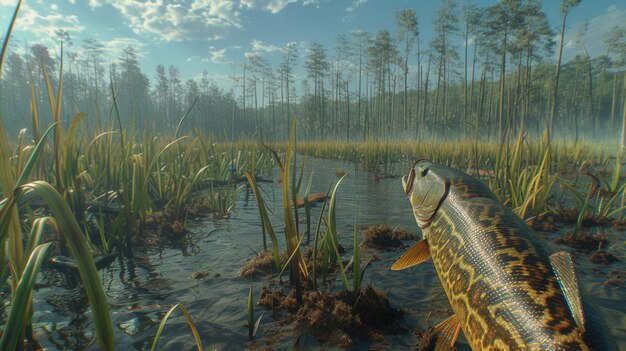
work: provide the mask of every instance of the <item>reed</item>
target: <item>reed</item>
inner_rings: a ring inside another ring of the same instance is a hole
[[[196,346],[198,351],[202,351],[203,349],[201,338],[193,319],[183,304],[179,303],[171,307],[162,319],[154,339],[151,347],[151,351],[155,351],[160,340],[163,331],[168,320],[173,312],[178,308],[183,314],[193,335]]]
[[[85,237],[66,202],[58,191],[48,183],[43,181],[36,181],[25,183],[29,173],[33,167],[42,148],[44,139],[54,128],[54,123],[44,134],[35,148],[19,177],[13,177],[8,173],[2,177],[3,184],[8,184],[11,179],[18,179],[14,182],[13,189],[3,201],[0,213],[0,243],[4,244],[8,239],[8,247],[24,250],[16,257],[14,251],[10,251],[9,263],[12,279],[10,284],[12,288],[11,299],[12,310],[0,341],[1,349],[23,348],[24,337],[33,338],[26,334],[26,329],[31,329],[28,323],[32,314],[32,290],[36,276],[50,244],[38,244],[42,229],[45,220],[34,220],[30,240],[25,249],[21,245],[22,237],[20,219],[17,210],[18,203],[32,200],[35,195],[41,196],[55,214],[53,219],[64,238],[71,255],[77,263],[79,273],[87,294],[92,310],[94,323],[100,347],[105,350],[114,350],[113,329],[105,295]],[[0,136],[0,143],[5,142],[6,138],[3,132]],[[17,259],[28,256],[28,261],[24,262]],[[13,232],[17,220],[17,232]],[[16,239],[21,244],[15,244]]]
[[[302,304],[302,292],[303,288],[302,279],[307,280],[309,274],[306,262],[301,252],[300,247],[301,242],[297,224],[297,194],[296,189],[300,188],[294,184],[301,183],[295,179],[290,175],[292,158],[295,151],[295,142],[296,120],[294,119],[291,128],[289,139],[285,153],[282,159],[275,150],[266,146],[273,155],[276,162],[279,168],[279,175],[281,179],[282,204],[286,247],[286,252],[289,257],[287,263],[289,267],[290,282],[294,286],[298,303]],[[252,187],[258,202],[262,220],[265,225],[266,231],[273,233],[266,210],[263,199],[258,192],[258,188],[254,179],[248,173],[246,176]],[[279,262],[276,248],[277,244],[274,243],[274,255],[277,263]],[[273,243],[275,239],[275,235],[271,235]],[[295,163],[294,165],[294,177],[295,178]]]

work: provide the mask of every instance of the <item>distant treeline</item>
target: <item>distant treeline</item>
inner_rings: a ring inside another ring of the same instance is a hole
[[[196,127],[220,137],[230,137],[233,126],[237,137],[285,140],[291,116],[299,117],[300,138],[326,140],[356,140],[425,139],[433,137],[499,139],[524,131],[537,134],[549,125],[554,134],[574,138],[618,138],[626,115],[626,26],[614,28],[605,35],[608,53],[591,58],[584,48],[567,62],[561,62],[563,38],[580,38],[584,27],[577,32],[568,32],[567,15],[581,0],[562,0],[560,31],[555,33],[538,1],[502,0],[487,8],[478,8],[469,1],[457,6],[453,0],[443,0],[434,22],[435,35],[428,43],[421,39],[417,14],[413,9],[397,10],[393,30],[382,29],[376,34],[359,31],[338,36],[331,57],[322,44],[314,42],[301,54],[294,43],[285,46],[276,68],[263,56],[249,53],[237,68],[231,91],[224,91],[205,70],[197,80],[182,81],[177,67],[160,65],[151,76],[141,70],[135,48],[127,47],[117,62],[104,64],[102,44],[92,38],[75,45],[67,33],[59,32],[59,41],[64,41],[63,80],[64,114],[69,120],[80,111],[86,113],[88,126],[105,126],[119,114],[122,121],[140,131],[160,131],[164,125],[176,126],[181,116],[189,112],[187,127]],[[49,74],[51,86],[57,88],[61,60],[40,44],[34,44],[21,55],[13,50],[6,60],[0,88],[0,110],[10,130],[29,126],[32,110],[37,108],[41,116],[48,112],[45,72]]]

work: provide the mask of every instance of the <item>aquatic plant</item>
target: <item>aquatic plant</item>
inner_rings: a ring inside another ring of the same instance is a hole
[[[278,165],[281,178],[282,201],[283,215],[285,227],[286,252],[289,257],[287,263],[289,267],[290,280],[295,288],[297,302],[302,303],[302,278],[307,279],[309,274],[306,263],[300,249],[300,238],[298,230],[297,205],[297,192],[300,182],[290,177],[291,165],[293,154],[295,150],[296,119],[294,118],[292,124],[288,144],[282,161],[275,150],[269,149]],[[295,178],[295,162],[294,164],[294,178]],[[297,181],[298,187],[295,186]]]
[[[548,209],[548,201],[552,195],[552,188],[558,177],[551,172],[551,159],[552,153],[550,135],[547,128],[543,138],[538,144],[537,148],[531,148],[524,134],[520,134],[513,148],[507,144],[503,144],[493,165],[493,171],[494,177],[488,183],[493,191],[502,199],[510,201],[513,209],[523,220],[531,214],[541,213]]]
[[[167,322],[172,313],[178,308],[183,314],[193,335],[196,346],[199,351],[203,350],[201,338],[192,317],[182,303],[180,303],[171,307],[162,319],[154,339],[151,347],[151,351],[155,351],[160,340],[162,333]]]
[[[115,349],[112,324],[104,292],[85,237],[71,211],[60,193],[48,183],[43,181],[26,182],[37,162],[45,143],[46,136],[54,130],[55,134],[55,142],[59,142],[60,134],[59,120],[54,122],[38,140],[22,169],[12,167],[8,144],[8,138],[5,132],[3,119],[0,117],[0,162],[3,170],[0,174],[0,180],[5,197],[0,203],[0,246],[7,247],[9,274],[5,273],[6,269],[3,264],[0,283],[4,284],[10,274],[11,310],[0,340],[0,350],[23,349],[24,338],[33,339],[30,335],[33,310],[32,291],[37,274],[50,244],[39,244],[44,224],[48,221],[54,222],[64,237],[71,256],[75,261],[92,309],[94,325],[99,345],[104,350]],[[26,204],[36,196],[40,196],[55,214],[54,218],[33,219],[28,242],[25,248],[22,244],[23,234],[18,207]],[[1,72],[7,45],[21,5],[21,0],[17,5],[0,53],[0,72]],[[58,119],[60,112],[60,98],[55,102],[52,93],[50,99],[53,113]],[[60,166],[56,164],[57,178],[60,180]],[[62,88],[62,75],[59,79],[59,94]],[[24,148],[20,148],[18,152],[23,152]]]
[[[53,221],[64,236],[71,256],[76,261],[79,273],[91,305],[96,332],[101,348],[108,350],[114,349],[112,326],[104,292],[90,251],[84,236],[70,209],[60,194],[49,183],[42,181],[34,181],[26,183],[29,174],[35,163],[44,143],[45,138],[54,128],[54,124],[43,134],[20,175],[16,178],[10,171],[10,167],[4,169],[8,170],[0,176],[4,189],[14,188],[1,203],[0,216],[0,244],[8,240],[9,254],[9,265],[11,272],[11,299],[12,311],[0,341],[1,349],[14,349],[23,342],[24,337],[32,338],[24,333],[29,326],[32,310],[32,290],[35,278],[49,245],[39,243],[44,223],[48,220]],[[18,202],[24,205],[36,195],[41,196],[55,214],[54,218],[34,219],[28,245],[22,248],[22,235],[19,215],[17,211]],[[7,144],[2,122],[0,119],[0,147]],[[8,159],[2,156],[0,161],[6,166]],[[27,263],[23,261],[25,257],[30,257]]]
[[[248,336],[251,341],[255,338],[263,316],[263,312],[255,322],[254,307],[253,287],[251,282],[250,286],[247,301],[247,308],[248,324],[247,322],[248,330]]]

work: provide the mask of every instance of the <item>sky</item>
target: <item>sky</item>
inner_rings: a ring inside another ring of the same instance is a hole
[[[411,8],[417,12],[421,42],[428,43],[433,36],[432,23],[441,2],[430,0],[140,0],[24,0],[13,37],[14,51],[39,42],[59,52],[59,44],[54,32],[61,28],[70,33],[73,44],[67,50],[79,50],[84,39],[93,38],[105,45],[105,63],[118,59],[122,49],[131,44],[138,52],[143,70],[153,81],[157,64],[178,66],[182,79],[197,78],[205,69],[211,78],[227,89],[232,75],[240,73],[245,54],[256,53],[266,57],[276,68],[286,43],[294,42],[298,45],[301,68],[307,47],[313,42],[321,42],[332,58],[336,37],[341,34],[348,34],[356,30],[364,30],[374,35],[382,28],[394,33],[394,14],[398,9]],[[626,24],[626,0],[585,0],[569,14],[564,53],[565,60],[582,51],[582,42],[592,57],[606,52],[604,40],[610,27]],[[543,0],[543,8],[556,34],[560,29],[561,17],[558,0]],[[18,0],[0,0],[0,30],[4,32]],[[482,7],[494,4],[497,0],[474,0],[475,4]],[[585,35],[578,34],[584,23],[589,23]]]

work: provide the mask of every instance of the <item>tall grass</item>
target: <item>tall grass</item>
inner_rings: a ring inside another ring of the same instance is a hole
[[[351,289],[356,292],[360,291],[362,277],[360,258],[360,248],[358,244],[356,226],[353,241],[355,246],[353,256],[353,281],[350,285],[340,254],[339,233],[337,226],[336,201],[339,188],[346,175],[344,174],[329,191],[331,196],[323,203],[315,231],[311,259],[311,263],[306,261],[300,250],[303,240],[309,242],[311,216],[307,201],[310,185],[305,189],[304,201],[307,220],[307,229],[301,234],[296,226],[298,209],[296,203],[297,196],[304,171],[304,156],[299,180],[296,176],[295,167],[290,167],[292,155],[295,151],[295,118],[291,130],[289,141],[281,158],[276,150],[269,148],[272,153],[279,168],[279,174],[281,181],[282,204],[285,233],[286,251],[288,255],[288,260],[278,274],[280,276],[286,267],[290,267],[290,281],[295,290],[297,302],[302,304],[302,289],[310,287],[302,285],[302,280],[307,281],[311,273],[307,267],[312,267],[312,290],[318,290],[318,277],[320,273],[325,284],[330,264],[334,264],[337,268],[337,273],[342,284],[342,290],[347,293]],[[265,233],[269,235],[272,242],[272,247],[276,268],[280,267],[279,246],[277,238],[272,226],[265,201],[261,195],[258,184],[250,174],[245,173],[258,205],[263,231],[263,246],[267,249]],[[317,261],[321,258],[321,267]]]
[[[562,176],[573,172],[586,160],[593,160],[601,164],[606,162],[608,153],[608,145],[602,145],[551,140],[550,133],[546,130],[542,138],[532,138],[523,132],[511,140],[505,140],[499,143],[491,142],[482,143],[476,140],[442,141],[432,140],[426,141],[350,142],[304,142],[299,145],[300,150],[306,150],[314,156],[319,157],[357,162],[364,169],[384,175],[394,174],[399,164],[403,167],[417,159],[425,158],[431,161],[462,169],[471,175],[482,179],[505,203],[509,204],[520,217],[525,218],[540,213],[553,210],[551,201],[555,193],[554,186]],[[617,189],[621,165],[617,162],[610,180],[611,188]]]

